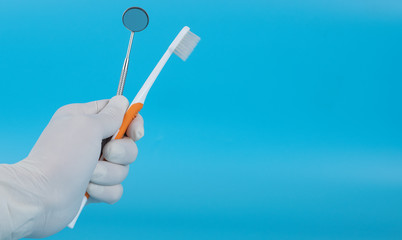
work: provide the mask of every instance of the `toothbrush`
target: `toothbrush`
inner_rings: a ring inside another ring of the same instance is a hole
[[[127,129],[132,121],[137,115],[143,106],[148,93],[156,79],[167,62],[173,53],[180,57],[184,61],[186,61],[200,40],[198,36],[191,32],[189,27],[184,27],[169,47],[152,72],[134,99],[126,113],[124,118],[123,123],[115,137],[115,139],[119,139],[123,137]]]
[[[148,93],[156,79],[169,59],[172,55],[174,53],[184,61],[189,57],[200,40],[200,37],[191,32],[189,27],[186,26],[182,29],[158,63],[151,73],[138,93],[132,102],[125,115],[121,126],[112,139],[122,139],[131,123],[135,118],[143,107],[146,98]],[[88,193],[86,193],[82,201],[81,206],[76,216],[73,220],[68,226],[69,228],[73,228],[89,197]]]

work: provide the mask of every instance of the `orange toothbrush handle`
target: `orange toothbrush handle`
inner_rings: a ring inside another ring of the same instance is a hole
[[[142,103],[136,103],[132,105],[131,105],[125,114],[124,119],[123,117],[123,122],[119,130],[114,139],[122,139],[124,136],[128,128],[132,121],[133,121],[140,111],[142,109],[143,105]],[[89,195],[86,191],[85,196],[88,200],[89,199]]]
[[[127,111],[124,117],[123,122],[116,136],[115,135],[115,139],[122,139],[124,136],[128,128],[132,121],[133,121],[140,111],[142,109],[143,105],[142,103],[136,103],[132,105],[131,105]]]

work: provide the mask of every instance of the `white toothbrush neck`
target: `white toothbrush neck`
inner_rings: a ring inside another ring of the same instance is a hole
[[[139,103],[145,104],[144,103],[147,95],[149,91],[156,79],[167,62],[172,54],[173,54],[174,49],[170,49],[172,48],[170,46],[169,48],[165,53],[151,73],[142,87],[136,96],[132,104]]]
[[[150,89],[163,68],[169,59],[181,42],[186,34],[189,32],[190,28],[186,26],[180,32],[171,44],[168,49],[158,63],[136,96],[132,103],[132,105],[136,103],[140,103],[144,104],[147,95]]]

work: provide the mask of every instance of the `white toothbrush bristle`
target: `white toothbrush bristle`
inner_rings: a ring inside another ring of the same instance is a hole
[[[189,56],[190,56],[194,49],[196,47],[200,40],[200,37],[190,31],[188,31],[184,37],[182,39],[176,48],[175,47],[174,53],[184,61],[186,61]]]

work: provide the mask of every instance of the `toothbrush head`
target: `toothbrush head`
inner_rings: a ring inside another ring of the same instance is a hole
[[[174,53],[184,61],[186,61],[189,56],[190,56],[194,49],[200,41],[200,37],[199,37],[190,31],[190,28],[186,26],[181,31],[176,38],[173,43],[172,43],[170,48],[172,49]]]

